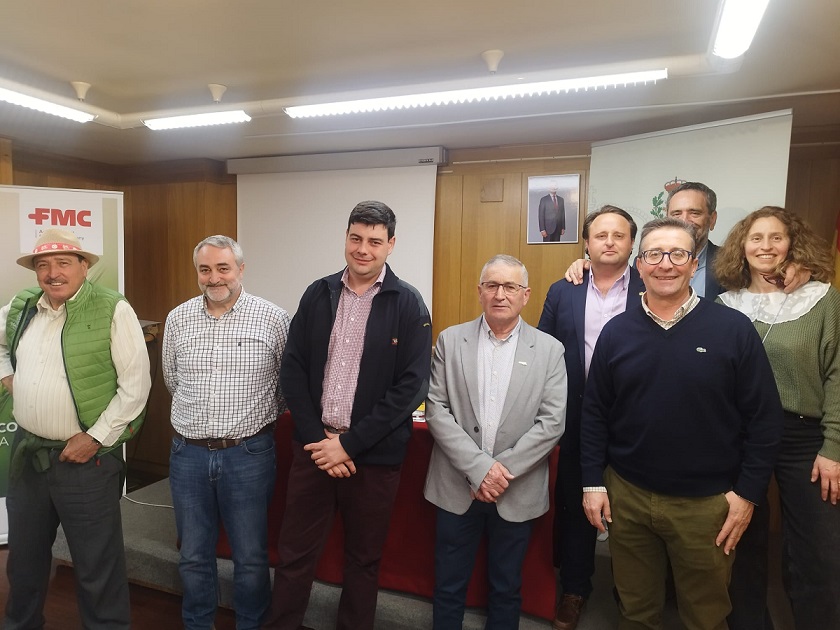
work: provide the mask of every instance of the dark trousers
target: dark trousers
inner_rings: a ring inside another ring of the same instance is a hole
[[[790,601],[797,629],[840,628],[840,532],[840,507],[821,499],[819,482],[810,483],[812,465],[824,439],[819,421],[786,413],[781,447],[775,470],[781,501],[783,530],[782,571],[784,586]],[[738,546],[730,592],[733,596],[733,610],[729,620],[732,630],[772,628],[768,614],[766,627],[758,624],[767,596],[768,510],[762,515],[757,510],[747,531]]]
[[[519,627],[521,599],[522,568],[534,521],[510,522],[499,517],[495,504],[475,500],[465,514],[457,515],[439,508],[437,512],[435,563],[435,584],[433,610],[433,630],[458,630],[462,629],[467,589],[472,573],[478,547],[483,533],[487,533],[488,555],[488,582],[489,586],[486,630],[508,630]]]
[[[89,630],[129,629],[130,625],[129,593],[126,572],[120,508],[122,462],[112,455],[94,457],[83,465],[58,461],[59,450],[50,453],[51,467],[40,474],[27,462],[21,475],[11,480],[6,503],[9,523],[7,571],[9,582],[9,597],[6,607],[5,630],[25,630],[42,628],[44,624],[43,607],[46,598],[52,560],[51,551],[59,522],[63,527],[73,562],[77,586],[77,599],[83,627]]]
[[[345,533],[343,585],[336,626],[338,630],[372,630],[376,611],[379,565],[389,526],[391,513],[400,478],[400,466],[357,465],[357,473],[348,478],[334,479],[318,468],[300,443],[294,442],[293,459],[289,475],[286,508],[279,538],[279,563],[275,570],[271,609],[263,628],[297,630],[304,618],[318,561],[331,529],[336,509],[341,513]]]
[[[552,232],[547,234],[547,236],[543,237],[543,242],[559,242],[562,236],[562,231],[560,227],[558,227]]]
[[[737,545],[729,589],[732,610],[727,619],[730,630],[773,630],[773,624],[767,606],[768,580],[768,547],[770,510],[767,500],[755,507],[751,522]]]
[[[786,419],[781,448],[775,471],[781,499],[783,532],[782,571],[784,585],[791,602],[796,628],[803,630],[814,628],[840,628],[840,506],[821,499],[820,482],[810,483],[811,470],[816,456],[823,443],[823,435],[819,421],[786,414]]]
[[[554,547],[554,564],[560,571],[560,577],[563,593],[577,595],[587,599],[593,590],[592,579],[595,568],[594,564],[597,530],[589,523],[582,506],[582,486],[580,456],[578,452],[562,451],[558,463],[558,470],[555,488]]]

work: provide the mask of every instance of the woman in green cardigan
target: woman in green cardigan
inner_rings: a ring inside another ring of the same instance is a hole
[[[716,278],[728,291],[719,297],[721,302],[748,315],[762,339],[774,373],[785,414],[785,426],[775,473],[780,492],[783,527],[783,579],[792,607],[797,629],[840,628],[840,447],[840,293],[830,285],[834,272],[829,246],[796,215],[778,207],[766,206],[752,213],[734,226],[715,261]],[[784,268],[793,262],[812,271],[812,280],[788,295],[782,291]],[[760,538],[766,539],[767,519],[750,525],[765,532]]]

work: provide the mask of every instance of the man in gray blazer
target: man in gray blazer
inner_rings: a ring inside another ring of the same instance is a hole
[[[488,629],[518,627],[522,567],[534,520],[549,509],[547,458],[564,431],[567,395],[567,383],[563,344],[521,320],[520,313],[530,297],[527,270],[518,259],[505,255],[491,257],[482,270],[478,292],[484,315],[473,321],[451,327],[441,333],[436,344],[425,417],[435,441],[425,487],[425,497],[438,507],[436,537],[436,582],[434,594],[434,630],[461,629],[467,588],[481,535],[486,531],[488,542]]]

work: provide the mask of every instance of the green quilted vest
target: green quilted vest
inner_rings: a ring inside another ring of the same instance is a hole
[[[111,359],[110,348],[111,324],[116,304],[125,298],[117,292],[85,281],[75,299],[66,301],[67,318],[62,331],[62,350],[65,368],[80,425],[84,431],[92,427],[117,392],[117,374]],[[7,320],[6,332],[12,365],[16,366],[16,351],[22,334],[37,311],[37,303],[42,293],[41,288],[30,288],[16,295],[11,305]],[[110,452],[135,435],[144,420],[145,408],[125,429],[115,444],[99,449],[100,454]]]

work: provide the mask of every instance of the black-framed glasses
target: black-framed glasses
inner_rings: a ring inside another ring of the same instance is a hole
[[[669,251],[664,251],[655,249],[639,252],[645,263],[653,265],[660,264],[666,255],[667,255],[671,263],[676,266],[681,266],[686,264],[693,257],[693,253],[687,250],[681,249],[676,249]]]
[[[502,284],[494,282],[481,282],[480,286],[483,292],[489,294],[496,294],[499,288],[501,286],[506,296],[512,297],[518,294],[522,289],[526,289],[528,287],[514,283],[504,283]]]

